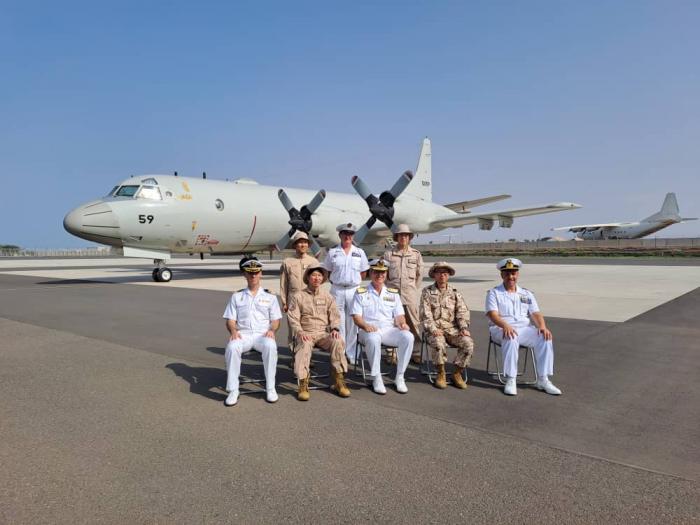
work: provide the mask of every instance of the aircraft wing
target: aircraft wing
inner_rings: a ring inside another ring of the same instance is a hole
[[[580,205],[568,202],[560,202],[541,206],[482,213],[476,214],[462,215],[454,217],[441,218],[431,222],[431,227],[458,227],[482,222],[499,221],[502,226],[512,222],[514,218],[570,210],[576,209],[581,207]]]
[[[562,231],[567,230],[576,233],[587,230],[590,231],[601,229],[609,229],[617,227],[622,227],[630,224],[628,223],[617,222],[619,223],[612,223],[592,224],[584,225],[566,226],[562,227],[552,228],[551,231]]]
[[[506,199],[511,197],[511,195],[505,194],[501,195],[493,196],[477,199],[457,202],[443,205],[447,208],[458,213],[468,213],[471,208]]]

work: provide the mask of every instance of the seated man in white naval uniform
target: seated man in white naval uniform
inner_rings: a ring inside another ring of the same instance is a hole
[[[278,356],[275,334],[279,327],[282,315],[276,296],[261,287],[262,265],[256,258],[241,261],[240,267],[247,281],[247,287],[234,293],[231,297],[223,315],[230,337],[225,352],[226,367],[228,372],[226,390],[230,393],[224,402],[228,407],[237,404],[239,393],[239,378],[242,358],[242,354],[251,350],[255,350],[261,353],[265,372],[266,400],[272,404],[278,400],[275,385],[276,368]]]
[[[389,266],[384,259],[376,259],[370,262],[370,274],[371,282],[368,287],[359,287],[355,294],[352,311],[354,323],[359,327],[358,339],[364,346],[371,369],[370,374],[373,380],[373,391],[384,395],[386,391],[381,374],[381,343],[397,347],[398,360],[395,381],[396,390],[400,393],[407,393],[407,388],[403,377],[411,356],[414,339],[406,320],[398,289],[384,287]]]
[[[322,265],[329,273],[329,279],[332,285],[330,291],[336,303],[340,316],[340,334],[344,341],[346,356],[349,363],[354,364],[354,354],[357,337],[357,329],[352,319],[352,310],[354,294],[369,266],[365,251],[353,244],[353,237],[358,228],[353,223],[343,223],[336,228],[339,234],[340,244],[328,250],[327,254]]]
[[[503,283],[487,292],[485,310],[489,320],[489,330],[492,339],[501,345],[503,360],[503,368],[506,379],[504,393],[508,395],[517,395],[516,381],[518,366],[518,350],[520,345],[534,347],[537,378],[536,387],[552,395],[560,395],[561,391],[548,379],[553,372],[553,353],[552,334],[547,327],[536,300],[532,292],[517,285],[519,274],[522,263],[519,259],[507,258],[498,262],[497,267],[500,271]]]

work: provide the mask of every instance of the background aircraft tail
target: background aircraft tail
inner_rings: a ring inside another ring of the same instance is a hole
[[[414,178],[406,189],[405,193],[432,203],[432,174],[431,151],[431,143],[430,139],[426,137],[423,141]]]
[[[650,221],[675,218],[673,219],[680,219],[679,210],[675,193],[667,193],[660,211],[642,220],[648,222]]]

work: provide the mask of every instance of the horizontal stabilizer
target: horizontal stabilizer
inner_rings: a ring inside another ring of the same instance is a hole
[[[696,220],[698,220],[698,218],[681,218],[681,222]]]
[[[447,208],[458,213],[468,213],[470,209],[490,203],[506,199],[512,196],[504,193],[503,195],[494,196],[471,200],[457,202],[443,205]]]
[[[558,203],[533,207],[482,213],[456,216],[441,219],[431,222],[431,227],[458,227],[471,224],[476,224],[485,221],[497,221],[503,225],[509,222],[512,223],[513,218],[578,209],[582,205],[567,202]]]

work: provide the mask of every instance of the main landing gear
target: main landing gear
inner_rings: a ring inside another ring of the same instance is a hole
[[[172,271],[164,265],[164,261],[162,260],[155,259],[154,262],[157,266],[152,273],[152,277],[154,281],[159,282],[169,282],[172,278]]]

